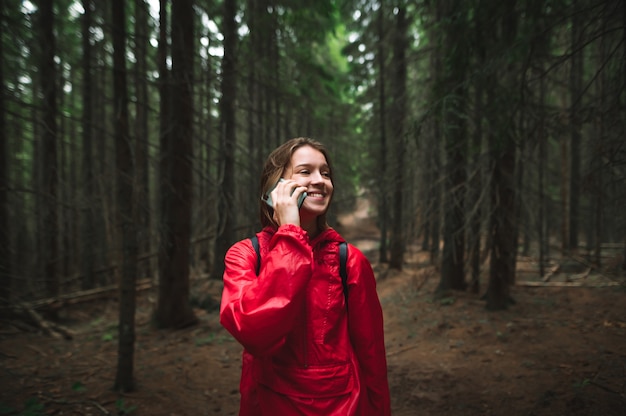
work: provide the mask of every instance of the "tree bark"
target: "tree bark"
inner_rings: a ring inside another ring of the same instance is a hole
[[[570,182],[568,178],[569,169],[568,156],[568,142],[564,136],[559,139],[560,147],[560,161],[561,185],[560,189],[561,201],[561,242],[562,256],[566,256],[569,251],[569,188]]]
[[[235,19],[236,13],[236,0],[224,0],[224,50],[222,80],[222,97],[220,102],[221,114],[220,143],[221,176],[220,187],[220,195],[218,199],[218,218],[219,224],[218,229],[222,230],[216,241],[213,272],[212,277],[219,280],[222,276],[224,271],[224,264],[223,260],[227,250],[234,242],[235,236],[234,232],[235,226],[234,209],[235,199],[235,160],[236,130],[235,121],[236,77],[236,66],[237,28]]]
[[[389,195],[387,190],[389,189],[387,158],[387,146],[388,148],[386,125],[387,111],[386,100],[387,100],[385,87],[386,79],[386,58],[384,36],[384,16],[385,8],[382,0],[377,23],[378,36],[377,43],[378,80],[379,122],[379,135],[380,157],[378,158],[380,169],[380,179],[377,184],[378,186],[378,216],[380,232],[379,261],[382,263],[388,262],[388,246],[387,248],[389,215],[388,200]]]
[[[505,92],[514,89],[515,81],[514,74],[515,66],[510,64],[505,66],[496,73],[496,81],[489,91],[489,102],[496,107],[493,112],[497,115],[492,124],[490,136],[490,152],[492,164],[491,175],[491,217],[490,232],[492,241],[490,255],[490,263],[489,282],[486,294],[486,308],[490,310],[505,310],[511,302],[510,287],[514,281],[517,243],[515,239],[516,193],[515,184],[516,160],[516,145],[511,122],[514,106]],[[517,22],[515,12],[515,2],[506,2],[501,5],[502,16],[499,22],[503,34],[501,47],[511,47],[514,43],[517,31]],[[497,91],[493,88],[502,89]]]
[[[111,4],[112,8],[113,68],[113,79],[116,182],[117,227],[120,231],[118,239],[122,261],[121,273],[119,277],[120,299],[119,303],[118,346],[118,361],[114,390],[125,392],[133,391],[135,387],[133,377],[134,358],[136,294],[137,248],[136,223],[134,202],[134,173],[132,145],[129,133],[129,124],[126,62],[126,0],[113,0]]]
[[[470,214],[468,219],[469,223],[468,250],[471,277],[469,286],[469,290],[476,294],[480,292],[481,238],[482,207],[481,198],[483,191],[482,177],[483,171],[482,152],[484,105],[484,92],[486,81],[486,76],[478,76],[475,81],[474,94],[474,109],[473,116],[474,128],[471,140],[471,174],[469,180],[469,192],[468,205]],[[484,28],[486,24],[484,20],[485,13],[477,13],[475,17],[475,42],[477,65],[482,68],[486,62],[486,50]]]
[[[161,155],[166,170],[162,173],[164,180],[161,185],[163,208],[161,226],[162,233],[159,257],[159,292],[155,314],[155,323],[159,328],[182,328],[196,323],[197,320],[189,303],[190,284],[189,279],[191,252],[190,248],[191,232],[191,210],[193,186],[193,118],[194,114],[193,97],[194,72],[193,68],[194,44],[194,18],[192,0],[178,0],[172,3],[172,64],[171,83],[176,92],[170,97],[172,106],[171,130],[172,134],[165,134]]]
[[[494,156],[492,175],[492,220],[490,228],[493,237],[490,261],[490,272],[489,285],[487,291],[487,308],[493,310],[507,309],[510,299],[510,286],[513,281],[515,271],[513,267],[515,262],[515,244],[511,237],[514,232],[515,200],[514,180],[515,154],[514,145],[508,141]]]
[[[41,52],[40,79],[40,84],[43,91],[43,106],[41,146],[43,191],[43,234],[41,241],[45,241],[45,268],[45,282],[48,296],[54,296],[59,293],[58,266],[59,243],[58,238],[59,231],[57,202],[58,177],[57,154],[57,145],[58,127],[56,118],[58,113],[57,102],[57,90],[56,83],[57,75],[55,59],[56,51],[56,39],[54,29],[54,17],[53,2],[40,0],[38,3],[40,16],[40,44],[43,48]]]
[[[464,277],[465,243],[465,196],[467,140],[466,115],[466,102],[465,71],[468,63],[467,52],[464,42],[468,34],[465,18],[462,13],[462,3],[457,0],[444,1],[443,28],[444,49],[448,51],[441,82],[445,92],[443,111],[444,138],[446,149],[444,220],[444,242],[441,266],[441,278],[436,292],[444,296],[448,290],[465,290],[467,286]]]
[[[249,109],[246,122],[246,130],[248,145],[247,163],[249,167],[248,189],[258,191],[248,193],[249,207],[254,208],[254,212],[258,212],[260,187],[259,180],[262,162],[257,162],[260,157],[262,141],[257,133],[259,131],[258,114],[259,108],[257,107],[260,90],[259,76],[261,69],[257,67],[256,62],[262,58],[259,55],[261,51],[261,45],[260,41],[261,37],[259,23],[264,17],[258,1],[252,0],[246,0],[247,7],[251,12],[248,22],[250,30],[250,38],[249,36],[250,47],[247,56],[247,76],[246,85],[247,93],[245,99],[247,100],[246,107]],[[249,224],[248,231],[250,235],[255,232],[258,226],[256,221]],[[254,215],[249,218],[255,218]]]
[[[442,107],[441,100],[437,100],[432,105],[431,127],[432,131],[427,143],[428,151],[426,155],[425,165],[427,172],[426,184],[428,189],[427,194],[427,218],[430,237],[429,246],[429,258],[430,264],[440,266],[440,255],[441,221],[442,181],[443,177],[442,172],[441,144],[443,140]],[[439,54],[431,54],[429,64],[430,71],[435,79],[435,91],[438,87],[438,78],[443,71],[443,57]],[[441,3],[437,2],[432,5],[434,15],[437,22],[441,21],[443,12]],[[436,28],[431,28],[429,35],[436,42],[440,42],[441,31]]]
[[[95,193],[92,143],[94,138],[93,131],[93,76],[91,67],[92,63],[91,28],[92,24],[93,0],[83,0],[82,4],[85,11],[81,20],[82,60],[83,86],[82,93],[82,106],[83,110],[82,117],[82,177],[84,197],[85,202],[82,211],[81,238],[82,242],[81,265],[81,272],[83,276],[81,283],[83,289],[90,289],[95,287],[95,275],[94,271],[96,266],[95,258],[96,242],[95,217],[93,204]]]
[[[135,105],[136,111],[134,131],[135,135],[135,149],[136,185],[138,208],[138,225],[140,229],[139,253],[147,253],[151,251],[152,234],[150,228],[152,219],[149,163],[149,151],[148,110],[150,105],[148,93],[147,77],[148,69],[147,61],[148,29],[148,7],[145,0],[135,0],[135,48],[136,64],[134,73],[135,81],[136,100]],[[140,264],[140,275],[147,276],[152,274],[150,260]]]
[[[401,270],[403,266],[406,241],[405,240],[405,231],[406,225],[403,218],[404,210],[405,175],[404,156],[406,149],[405,127],[406,107],[406,87],[407,69],[406,56],[408,20],[406,16],[406,7],[402,6],[398,8],[393,46],[393,70],[392,87],[394,99],[392,113],[393,120],[392,124],[394,149],[394,172],[392,184],[392,218],[390,238],[390,254],[389,265],[391,269]]]
[[[569,119],[571,132],[570,139],[570,150],[571,154],[569,182],[569,240],[568,247],[572,252],[576,252],[578,247],[578,239],[580,216],[580,191],[579,187],[581,172],[581,154],[582,126],[580,110],[581,110],[583,70],[583,51],[576,51],[580,44],[581,22],[582,16],[576,9],[572,16],[571,45],[572,53],[570,73],[570,112]]]
[[[9,301],[11,297],[12,276],[11,269],[11,251],[10,253],[11,242],[9,228],[9,217],[8,198],[9,180],[8,135],[7,131],[5,94],[0,93],[0,301]],[[3,43],[4,35],[4,13],[0,17],[0,56],[4,57]],[[4,73],[4,65],[0,65],[0,87],[3,91],[6,90]]]
[[[606,132],[604,127],[607,122],[607,114],[609,110],[607,87],[609,84],[607,75],[603,72],[598,78],[596,85],[596,94],[600,97],[599,102],[599,115],[594,120],[594,140],[594,149],[592,162],[594,174],[593,177],[593,211],[594,233],[594,263],[599,268],[602,264],[602,244],[604,232],[604,221],[605,185],[606,179],[602,168],[603,162],[602,158],[605,151]],[[608,41],[605,34],[599,40],[599,51],[597,59],[599,65],[603,65],[606,61],[608,52]]]
[[[111,144],[106,120],[111,120],[112,114],[109,103],[107,99],[110,79],[109,69],[102,66],[92,66],[94,78],[92,84],[93,97],[92,140],[94,157],[91,162],[94,170],[94,198],[90,207],[95,217],[94,223],[95,231],[95,245],[96,267],[105,267],[109,264],[118,262],[109,255],[114,244],[110,227],[112,213],[115,209],[110,183],[114,183],[111,170]],[[108,21],[109,17],[110,6],[104,2],[93,1],[94,15],[94,22],[102,31],[107,30],[103,22]],[[97,42],[92,45],[94,54],[93,62],[101,62],[109,59],[109,52],[105,47],[105,42]],[[106,274],[102,274],[96,280],[96,285],[112,284],[113,280],[111,276]]]
[[[547,254],[546,248],[548,244],[546,208],[547,201],[545,195],[545,167],[547,164],[547,144],[548,138],[546,133],[545,116],[543,115],[539,121],[538,144],[539,149],[538,164],[538,187],[539,209],[537,221],[538,240],[539,252],[539,265],[540,277],[544,277]],[[543,107],[545,100],[545,82],[542,77],[540,81],[539,105]]]

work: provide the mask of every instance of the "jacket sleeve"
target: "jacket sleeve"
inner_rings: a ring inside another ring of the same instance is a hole
[[[305,301],[304,292],[311,276],[312,252],[306,232],[296,225],[282,225],[270,240],[268,250],[262,250],[263,255],[259,276],[255,274],[256,262],[256,254],[249,239],[241,241],[230,247],[225,257],[224,287],[220,307],[220,322],[252,355],[265,355],[278,348],[284,343],[286,334],[291,330]]]
[[[363,377],[364,391],[367,395],[368,406],[372,409],[372,414],[386,416],[391,414],[384,335],[383,317],[382,308],[377,294],[375,277],[371,266],[368,260],[360,250],[350,244],[347,268],[348,276],[348,315],[350,336]]]

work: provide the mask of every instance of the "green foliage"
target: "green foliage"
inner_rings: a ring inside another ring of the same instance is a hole
[[[15,409],[0,402],[0,415],[13,416],[42,416],[46,414],[44,411],[45,410],[44,405],[39,402],[37,398],[33,397],[27,399],[24,405],[24,409],[21,411]]]
[[[124,399],[121,398],[116,400],[116,408],[118,411],[118,415],[128,415],[134,412],[137,408],[137,406],[128,406],[124,403]]]
[[[212,331],[208,336],[196,338],[194,341],[195,346],[212,345],[219,345],[233,340],[232,337],[224,335],[216,336],[218,335]]]
[[[114,340],[116,335],[117,335],[117,326],[113,326],[108,328],[103,332],[101,337],[99,338],[103,341],[112,341]]]
[[[104,317],[102,316],[100,316],[90,321],[89,326],[92,327],[97,327],[101,325],[104,321]]]
[[[445,297],[439,300],[440,305],[445,306],[453,305],[456,301],[456,298],[454,297]]]
[[[78,381],[77,381],[73,383],[71,389],[74,391],[78,392],[82,392],[86,391],[86,387],[82,382]]]
[[[102,334],[101,339],[103,341],[108,341],[106,342],[113,341],[115,338],[115,334],[112,332],[109,331]]]
[[[581,389],[591,384],[591,380],[586,378],[585,379],[578,381],[573,384],[573,387],[576,389]]]
[[[16,411],[11,407],[1,402],[0,403],[0,415],[8,415],[15,414]]]
[[[216,337],[216,333],[212,333],[205,337],[196,338],[193,343],[197,346],[209,345],[213,344],[214,341]]]

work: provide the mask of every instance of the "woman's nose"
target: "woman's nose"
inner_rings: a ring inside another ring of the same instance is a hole
[[[311,173],[310,178],[312,183],[319,183],[323,181],[323,177],[321,173],[322,172],[316,171]]]

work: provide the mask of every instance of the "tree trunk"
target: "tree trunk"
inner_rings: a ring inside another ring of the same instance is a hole
[[[497,107],[494,109],[495,117],[490,135],[490,152],[492,164],[491,177],[491,217],[490,232],[492,241],[490,255],[490,264],[489,283],[485,297],[487,310],[505,310],[512,300],[510,296],[510,286],[514,282],[516,254],[515,227],[516,205],[515,175],[516,169],[516,144],[511,122],[514,105],[506,92],[513,90],[516,82],[514,75],[515,66],[510,63],[497,72],[495,85],[490,88],[488,101]],[[503,33],[502,46],[511,47],[514,43],[517,31],[517,24],[514,2],[504,2],[502,6],[502,17],[499,23]],[[501,87],[499,91],[493,89]]]
[[[441,177],[442,167],[440,143],[439,139],[441,136],[441,121],[439,117],[435,117],[433,124],[433,131],[432,146],[430,153],[432,158],[429,162],[430,175],[429,188],[429,209],[430,245],[430,255],[429,257],[430,263],[434,265],[439,263],[440,253],[441,225],[441,220],[442,216],[441,209],[442,194]]]
[[[12,276],[11,269],[11,251],[10,253],[11,242],[9,230],[9,217],[8,198],[9,180],[8,135],[7,131],[5,93],[0,93],[0,301],[9,301],[11,297]],[[4,13],[0,17],[0,56],[4,57],[3,43],[4,35]],[[4,74],[4,65],[0,65],[0,87],[4,91],[6,90]]]
[[[247,0],[246,4],[251,13],[248,22],[250,30],[250,47],[247,56],[247,76],[246,85],[247,93],[245,99],[247,100],[246,107],[249,108],[246,123],[248,147],[247,163],[250,169],[250,173],[248,187],[251,190],[260,190],[259,182],[261,163],[257,163],[261,150],[262,142],[256,132],[260,131],[257,115],[259,110],[257,106],[260,93],[260,85],[259,80],[260,70],[255,63],[262,58],[258,55],[261,51],[261,44],[260,21],[264,18],[262,10],[258,7],[260,2],[252,0]],[[251,207],[255,207],[255,212],[258,212],[259,196],[258,192],[250,192],[251,199]],[[251,222],[248,230],[249,234],[254,233],[258,226],[256,222]]]
[[[445,104],[442,111],[446,152],[444,218],[444,242],[441,266],[441,278],[436,292],[443,296],[450,290],[465,290],[467,286],[464,277],[465,243],[465,187],[466,177],[467,131],[465,119],[466,103],[465,71],[468,63],[467,48],[463,45],[467,36],[466,19],[461,15],[462,5],[460,1],[449,0],[444,2],[443,27],[444,49],[448,51],[441,82],[446,95],[443,99]]]
[[[382,264],[388,262],[387,247],[389,215],[388,202],[388,191],[389,187],[387,161],[387,147],[386,120],[387,116],[385,83],[386,79],[385,66],[386,58],[384,38],[384,16],[385,8],[382,0],[379,12],[377,26],[378,32],[377,47],[378,77],[379,107],[379,136],[380,154],[378,159],[380,168],[380,173],[377,192],[379,197],[378,206],[378,217],[380,232],[379,260]]]
[[[74,145],[69,146],[71,159],[70,168],[70,187],[68,195],[72,200],[76,200],[81,196],[82,174],[82,167],[81,163],[82,151],[81,147],[82,139],[80,136],[81,126],[77,123],[71,123],[71,141]],[[80,273],[82,260],[80,255],[82,246],[81,231],[81,218],[82,208],[77,204],[71,204],[68,210],[70,217],[68,220],[71,226],[70,243],[71,256],[67,257],[72,261],[68,269],[71,274]],[[82,104],[82,94],[80,88],[72,89],[71,96],[71,109],[78,109]],[[79,74],[81,67],[77,65],[74,71]]]
[[[622,255],[622,260],[621,269],[624,271],[626,271],[626,237],[625,237],[623,242],[624,246],[624,249]]]
[[[94,171],[94,197],[90,204],[90,208],[95,218],[94,223],[96,267],[103,268],[116,261],[109,254],[113,245],[109,224],[114,208],[109,184],[113,182],[110,170],[110,139],[107,133],[109,124],[105,121],[112,118],[107,98],[108,94],[110,73],[108,69],[102,66],[92,66],[94,78],[92,85],[92,93],[93,111],[92,126],[93,156],[98,156],[91,159]],[[109,14],[109,5],[104,2],[93,1],[94,22],[102,22],[107,21]],[[99,42],[92,45],[94,56],[93,62],[101,62],[109,59],[109,52],[105,47],[105,42]],[[113,282],[112,276],[103,273],[96,277],[96,285],[107,285]],[[105,26],[98,26],[104,31]]]
[[[484,90],[486,82],[486,77],[478,76],[475,81],[474,98],[474,129],[472,134],[470,154],[472,158],[471,163],[472,168],[469,181],[469,192],[468,205],[470,214],[469,219],[468,255],[470,263],[471,274],[469,290],[476,294],[480,292],[481,234],[481,220],[482,210],[481,195],[483,191],[482,177],[483,165],[481,156],[482,152],[484,105]],[[485,65],[485,53],[486,49],[484,31],[484,13],[477,13],[475,28],[475,45],[477,57],[477,63],[478,67]]]
[[[171,167],[171,158],[169,157],[170,147],[174,139],[171,129],[172,122],[171,103],[172,88],[170,84],[170,74],[168,66],[169,49],[168,23],[169,19],[168,12],[169,0],[159,0],[159,27],[157,55],[159,100],[159,149],[160,155],[157,174],[158,200],[159,206],[157,231],[159,235],[158,258],[158,275],[159,281],[167,272],[169,249],[169,242],[171,238],[171,232],[168,227],[168,219],[170,215],[169,202],[172,198],[170,193],[171,189],[169,174]]]
[[[581,156],[580,149],[582,137],[581,131],[582,127],[580,110],[582,97],[583,59],[583,51],[576,51],[581,43],[580,35],[581,31],[581,13],[575,10],[572,16],[571,45],[572,54],[570,73],[570,115],[569,119],[571,132],[570,140],[571,162],[570,160],[569,191],[569,242],[568,246],[571,251],[576,252],[578,247],[579,220],[580,222],[579,211],[580,190],[579,187],[581,172]]]
[[[515,149],[510,137],[508,142],[503,144],[502,150],[495,150],[492,174],[492,185],[491,189],[492,195],[492,219],[490,228],[493,240],[490,256],[490,272],[489,285],[487,291],[487,308],[491,310],[507,309],[510,299],[510,288],[515,272],[512,267],[515,261],[515,245],[512,238],[514,231],[515,203],[514,177],[515,157]],[[495,148],[500,145],[494,143]]]
[[[95,195],[92,141],[94,140],[93,131],[93,89],[91,33],[93,5],[93,0],[82,0],[84,12],[81,22],[82,57],[83,88],[82,93],[82,106],[83,110],[81,123],[82,127],[82,187],[85,202],[82,209],[81,240],[82,240],[81,271],[83,278],[81,283],[84,290],[95,287],[95,269],[96,263],[95,259],[96,241],[95,218],[93,205]]]
[[[604,212],[605,194],[604,190],[606,181],[602,167],[604,163],[602,159],[605,152],[605,143],[607,134],[604,127],[607,122],[607,114],[609,111],[609,106],[607,98],[607,86],[610,85],[607,75],[604,72],[599,75],[596,85],[596,95],[600,97],[599,102],[598,117],[594,118],[594,147],[592,163],[594,173],[592,182],[593,190],[593,211],[594,233],[594,263],[599,269],[602,265],[602,244],[604,232]],[[608,41],[603,35],[599,41],[599,52],[597,58],[598,65],[604,65],[606,61],[608,53]]]
[[[139,253],[146,253],[151,252],[152,235],[151,230],[151,200],[149,166],[149,153],[148,114],[149,104],[147,80],[148,67],[147,62],[147,52],[146,47],[149,41],[148,36],[148,7],[145,0],[135,0],[135,48],[136,64],[134,73],[136,93],[135,142],[136,189],[138,206],[139,236]],[[151,275],[150,259],[140,265],[139,273],[142,277]]]
[[[194,246],[194,260],[196,257],[202,266],[204,272],[210,272],[212,265],[212,249],[214,229],[215,205],[215,165],[212,160],[213,154],[214,119],[213,114],[213,95],[215,90],[214,81],[217,76],[214,72],[214,59],[210,53],[210,44],[203,46],[203,53],[207,57],[202,64],[196,85],[199,85],[199,108],[202,109],[199,123],[201,127],[195,135],[194,149],[198,149],[194,161],[194,181],[198,184],[195,188],[194,199],[200,202],[196,206],[201,221],[195,225],[194,229],[200,230],[201,235],[206,238]],[[205,33],[200,33],[197,37],[210,36],[210,28],[201,28]]]
[[[55,59],[56,51],[56,41],[54,27],[54,18],[53,1],[39,1],[41,48],[41,64],[39,68],[41,87],[43,91],[43,106],[41,147],[43,190],[44,197],[43,204],[43,236],[41,240],[45,242],[45,280],[48,297],[56,296],[59,292],[58,260],[59,248],[58,236],[59,232],[57,201],[58,177],[57,154],[57,143],[58,129],[56,117],[58,112],[57,103],[57,90],[56,83],[57,75]]]
[[[546,209],[545,186],[545,167],[547,164],[547,145],[548,137],[546,133],[545,116],[542,115],[539,121],[538,142],[539,149],[538,164],[538,186],[539,208],[537,223],[539,254],[539,266],[540,276],[542,279],[545,273],[544,269],[546,262],[546,248],[548,243]],[[545,100],[545,81],[543,77],[540,79],[539,106],[543,107]]]
[[[405,248],[405,231],[406,225],[403,218],[404,206],[404,194],[405,175],[404,156],[406,149],[405,140],[406,90],[407,66],[406,60],[407,36],[408,21],[406,17],[406,7],[402,6],[398,8],[393,46],[393,70],[392,87],[394,99],[392,113],[393,121],[394,165],[394,174],[392,184],[392,205],[391,209],[393,213],[390,238],[390,255],[389,266],[393,269],[401,270],[403,265]]]
[[[224,270],[224,264],[223,260],[227,250],[234,242],[234,236],[235,221],[234,217],[235,195],[235,148],[236,142],[235,109],[236,87],[236,54],[237,30],[235,18],[236,14],[236,0],[224,0],[224,48],[222,82],[222,97],[220,102],[221,112],[220,145],[220,158],[222,165],[222,173],[220,186],[221,190],[218,200],[218,228],[223,231],[218,235],[215,247],[214,265],[212,277],[218,279],[222,277]]]
[[[426,161],[424,162],[428,173],[426,182],[428,189],[427,196],[428,206],[427,210],[428,216],[427,218],[430,237],[430,247],[429,260],[432,265],[440,265],[440,243],[441,225],[442,175],[441,144],[443,136],[442,131],[442,105],[440,100],[434,103],[431,117],[432,129],[431,137],[427,143]],[[429,64],[431,73],[437,76],[443,72],[442,57],[440,54],[431,54]],[[439,22],[442,18],[442,13],[441,2],[433,3],[435,17],[435,21]],[[429,36],[436,40],[441,33],[436,29],[431,29]]]
[[[569,250],[569,188],[570,183],[568,177],[569,168],[568,163],[568,144],[566,139],[564,136],[559,139],[560,145],[561,181],[561,185],[560,189],[561,197],[561,241],[562,255],[564,256],[568,254]]]
[[[163,209],[161,225],[162,233],[159,259],[160,281],[155,320],[157,326],[163,328],[182,328],[196,323],[197,320],[189,304],[190,283],[189,279],[191,252],[190,248],[191,232],[191,210],[193,186],[193,102],[192,98],[194,77],[193,65],[194,47],[194,18],[192,0],[178,0],[172,3],[172,63],[171,84],[175,92],[171,97],[171,134],[165,135],[161,155],[166,170],[162,174],[164,178],[161,187]]]
[[[512,237],[515,253],[513,260],[513,266],[515,269],[515,265],[519,244],[519,237],[520,231],[518,225],[521,221],[522,209],[521,193],[523,189],[524,171],[524,166],[521,161],[525,160],[526,150],[526,140],[516,141],[515,147],[519,149],[516,152],[516,156],[514,176],[515,186],[515,196],[514,207],[515,211],[513,231],[514,233]],[[523,114],[520,121],[520,130],[523,131],[524,127]],[[513,278],[510,283],[515,284],[516,275],[514,271]]]
[[[622,7],[622,27],[623,29],[622,34],[622,38],[623,56],[626,56],[626,7]],[[622,270],[626,271],[626,232],[623,232],[624,238],[624,246],[622,266]],[[626,79],[626,65],[622,65],[622,79]],[[626,120],[626,108],[622,107],[622,120]],[[623,223],[623,227],[626,226]]]
[[[125,392],[134,391],[133,371],[134,361],[136,292],[137,250],[134,184],[134,172],[129,124],[126,61],[126,0],[112,0],[112,7],[113,80],[115,153],[116,179],[116,200],[117,210],[116,223],[119,230],[118,237],[121,271],[119,278],[120,295],[119,304],[119,318],[118,361],[114,390]]]

